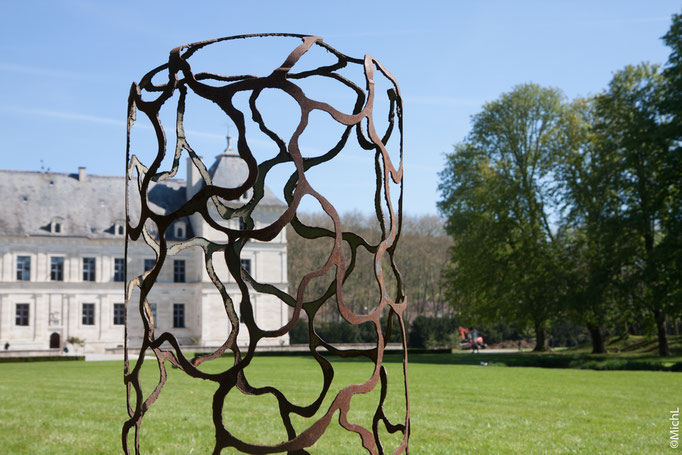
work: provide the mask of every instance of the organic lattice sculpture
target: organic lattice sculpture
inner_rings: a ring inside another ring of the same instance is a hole
[[[407,452],[410,424],[409,401],[407,395],[407,350],[403,316],[406,304],[402,281],[394,260],[401,224],[402,178],[402,103],[399,89],[392,75],[368,54],[362,59],[347,57],[314,36],[274,34],[227,37],[188,45],[172,50],[167,63],[153,70],[131,87],[128,105],[127,188],[126,202],[127,218],[126,255],[133,241],[143,240],[156,254],[156,266],[128,282],[124,381],[126,385],[129,419],[123,424],[122,441],[124,452],[129,453],[129,432],[134,429],[135,453],[139,453],[139,434],[144,414],[155,402],[166,381],[166,361],[192,377],[215,382],[216,387],[212,407],[215,436],[214,455],[229,447],[251,454],[278,453],[302,454],[322,436],[337,411],[341,427],[360,436],[362,446],[371,454],[383,454],[380,432],[403,433],[395,454]],[[226,331],[224,344],[210,354],[187,358],[173,332],[156,335],[148,298],[164,262],[184,248],[202,248],[208,275],[222,297],[230,328]],[[381,236],[375,243],[344,230],[336,209],[306,180],[307,171],[338,156],[348,141],[355,141],[374,158],[376,181],[374,199]],[[284,336],[305,312],[310,336],[310,354],[320,366],[323,378],[320,395],[311,403],[297,405],[275,387],[253,387],[247,380],[248,368],[260,340]],[[240,252],[248,240],[270,241],[289,225],[305,239],[328,238],[334,242],[328,259],[321,269],[309,271],[296,286],[293,295],[257,281],[240,264]],[[237,152],[249,167],[247,180],[235,187],[216,186],[198,154],[190,146],[182,123],[188,92],[215,103],[237,128]],[[267,37],[297,38],[302,41],[269,76],[194,74],[189,60],[198,50],[222,41]],[[242,441],[232,434],[223,421],[224,400],[229,392],[253,396],[270,394],[278,401],[281,420],[289,439],[274,445],[261,445],[256,441]],[[151,209],[147,196],[151,185],[176,175],[180,158],[185,152],[203,180],[200,190],[176,210],[160,214]],[[347,324],[371,323],[377,333],[377,345],[370,349],[339,349],[316,334],[316,315],[324,305],[335,305]],[[391,330],[402,335],[405,417],[402,422],[390,422],[382,409],[387,395],[388,377],[382,362]],[[276,89],[290,96],[300,108],[300,123],[291,138],[281,138],[267,127],[255,104],[263,89]],[[358,249],[373,255],[378,300],[367,311],[355,312],[344,301],[342,284],[354,271]],[[275,164],[294,163],[295,170],[284,187],[285,210],[273,224],[257,227],[251,215],[263,197],[265,177]],[[298,141],[313,110],[325,112],[344,127],[337,144],[319,157],[304,158]],[[334,397],[327,411],[319,417],[318,411],[327,396],[334,374],[329,358],[368,358],[375,367],[363,383],[345,385]],[[316,77],[328,78],[353,90],[356,97],[353,112],[341,112],[323,101],[308,98],[296,81]],[[248,290],[274,295],[290,307],[288,323],[275,330],[266,330],[256,325]],[[197,214],[225,237],[221,243],[197,237],[169,245],[164,234],[175,220]],[[130,151],[130,135],[137,115],[147,116],[157,136],[158,150],[152,163],[143,163]],[[243,116],[249,115],[280,151],[273,159],[258,163],[251,151]],[[162,105],[177,95],[176,145],[171,169],[160,169],[167,152],[165,132],[158,115]],[[372,429],[348,421],[351,398],[379,388],[378,406],[373,411]],[[390,81],[388,126],[385,131],[376,131],[373,107],[376,95],[374,77],[380,73]],[[296,217],[299,204],[305,194],[318,200],[334,228],[307,226]],[[337,63],[295,73],[297,61],[315,45],[332,54]],[[144,395],[139,374],[146,353],[156,355],[160,376],[155,388]],[[141,352],[131,370],[127,352],[130,322],[139,315],[143,328]],[[238,307],[211,262],[216,252],[224,256],[229,274],[242,291]],[[322,296],[306,302],[304,296],[309,281],[330,271],[335,277]],[[229,349],[234,357],[233,365],[219,373],[206,373],[200,364],[223,356]],[[362,88],[338,72],[349,65],[361,65],[366,86]],[[400,163],[393,163],[386,147],[390,137],[397,128]],[[233,103],[233,96],[241,91],[249,94],[249,112],[241,112]],[[248,347],[237,346],[240,318],[249,335]],[[294,415],[308,419],[307,428],[297,433],[291,422]],[[397,284],[389,290],[384,283],[384,267],[390,268]],[[239,229],[223,220],[240,219]],[[139,199],[139,208],[129,202],[133,195]],[[155,76],[163,82],[151,82]]]

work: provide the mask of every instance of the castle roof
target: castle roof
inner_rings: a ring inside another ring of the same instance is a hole
[[[248,168],[247,164],[231,146],[230,141],[230,137],[228,136],[227,146],[225,151],[216,157],[215,161],[208,171],[214,185],[225,187],[236,187],[244,183],[248,177]],[[287,206],[265,185],[263,197],[258,206],[283,207]],[[229,206],[241,205],[231,201],[223,201]],[[247,197],[251,196],[250,192]]]
[[[0,170],[0,236],[54,236],[98,238],[116,238],[115,226],[125,224],[125,179],[121,176],[85,175],[84,168],[77,174],[7,170]],[[186,182],[180,179],[170,179],[151,184],[147,197],[153,212],[164,214],[176,210],[186,202]],[[230,187],[243,182],[246,177],[246,163],[236,154],[224,157],[223,153],[210,169],[211,175],[217,185],[231,182]],[[285,206],[268,188],[259,206]],[[134,197],[130,199],[131,209],[135,210],[139,203]],[[54,223],[60,223],[59,232],[55,232]],[[179,240],[168,237],[173,235],[170,231],[166,238],[170,240]]]

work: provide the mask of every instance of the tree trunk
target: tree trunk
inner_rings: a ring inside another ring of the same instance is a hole
[[[653,312],[658,334],[658,338],[659,356],[670,356],[671,354],[668,342],[667,336],[666,317],[661,310],[655,310]]]
[[[637,332],[633,324],[630,324],[626,323],[628,328],[628,330],[627,334],[630,335],[637,335]]]
[[[546,327],[544,323],[535,323],[534,327],[536,336],[536,344],[533,350],[535,352],[543,352],[547,351],[547,332]]]
[[[606,354],[605,342],[601,327],[594,325],[589,325],[588,323],[587,327],[591,337],[592,345],[592,354]]]

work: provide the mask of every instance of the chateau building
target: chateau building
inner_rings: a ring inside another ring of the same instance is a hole
[[[12,350],[63,349],[67,338],[76,337],[85,341],[84,352],[103,352],[123,346],[125,314],[124,293],[125,281],[154,266],[156,261],[154,251],[142,241],[129,244],[126,273],[124,254],[125,224],[124,192],[126,183],[124,177],[89,175],[80,167],[77,174],[0,170],[0,344]],[[208,275],[202,249],[193,247],[184,249],[174,256],[168,256],[149,297],[156,333],[171,331],[182,344],[206,348],[217,347],[227,339],[230,327],[221,297]],[[242,267],[258,281],[287,291],[287,256],[285,231],[269,242],[249,241],[242,250]],[[188,162],[187,180],[173,179],[153,184],[148,197],[152,209],[160,214],[175,210],[202,188],[203,182],[195,168]],[[250,295],[256,321],[263,329],[275,329],[287,323],[288,307],[274,296],[258,293],[251,288]],[[247,172],[246,163],[228,146],[227,150],[216,158],[209,171],[215,185],[234,186],[244,181]],[[226,241],[198,215],[176,221],[164,235],[171,244],[196,236],[219,242]],[[253,216],[256,228],[270,224],[286,209],[285,205],[268,188]],[[214,268],[239,310],[240,293],[220,254],[214,254]],[[130,347],[140,346],[142,327],[135,297],[128,308]],[[261,340],[262,344],[288,344],[288,335],[278,339]],[[248,332],[241,326],[238,344],[248,344]],[[239,219],[224,222],[239,225]]]

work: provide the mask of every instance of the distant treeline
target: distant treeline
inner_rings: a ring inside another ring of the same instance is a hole
[[[441,273],[448,259],[448,249],[453,242],[443,229],[443,220],[436,216],[429,215],[416,217],[404,216],[396,257],[396,264],[404,283],[404,290],[409,302],[405,317],[411,319],[419,315],[440,316],[452,316],[455,310],[445,301],[444,288]],[[296,295],[298,287],[304,275],[322,268],[332,252],[333,239],[326,237],[311,240],[303,239],[290,226],[287,231],[288,255],[288,278],[290,295]],[[357,313],[366,313],[378,305],[380,294],[374,271],[374,255],[358,247],[354,268],[343,284],[344,303]],[[371,244],[376,244],[380,237],[380,227],[375,217],[355,212],[341,216],[343,231],[360,235]],[[310,302],[326,294],[334,277],[332,269],[326,276],[315,278],[308,284],[304,297],[304,302]],[[321,307],[316,316],[316,322],[338,322],[342,320],[333,295]],[[299,214],[298,218],[304,225],[331,228],[330,218],[324,214]],[[390,295],[395,297],[397,284],[395,275],[388,264],[384,263],[382,267],[384,275],[384,283]],[[352,258],[348,245],[344,242],[344,256],[349,264]]]

